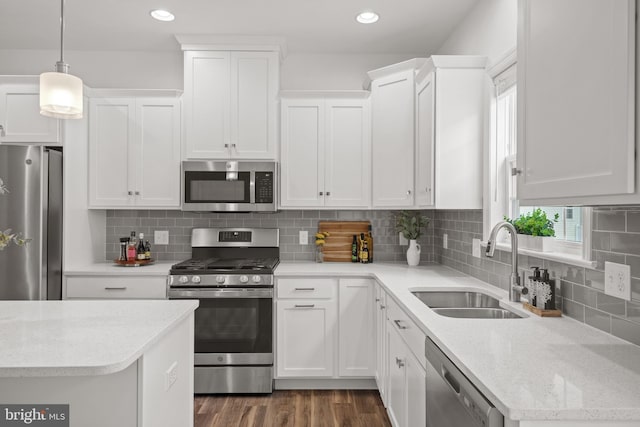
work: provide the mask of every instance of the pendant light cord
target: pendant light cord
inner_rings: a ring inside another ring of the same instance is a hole
[[[60,26],[60,62],[64,64],[64,58],[63,54],[64,50],[64,6],[65,0],[61,0],[61,5]]]

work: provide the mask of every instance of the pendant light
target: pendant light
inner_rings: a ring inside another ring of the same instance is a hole
[[[60,35],[60,59],[55,65],[55,72],[45,72],[40,75],[40,114],[49,117],[61,119],[78,119],[83,117],[83,83],[81,79],[68,73],[69,69],[69,65],[64,62],[64,8],[65,0],[61,0]]]

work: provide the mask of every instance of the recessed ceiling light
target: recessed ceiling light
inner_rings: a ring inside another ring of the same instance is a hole
[[[151,10],[150,15],[155,19],[161,21],[172,21],[176,18],[175,17],[171,12],[164,10],[161,9]]]
[[[379,15],[372,11],[369,10],[359,13],[356,17],[357,22],[364,24],[371,24],[377,22],[379,19]]]

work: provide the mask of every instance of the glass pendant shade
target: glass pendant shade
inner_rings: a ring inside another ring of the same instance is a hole
[[[40,74],[40,113],[45,116],[61,119],[78,119],[83,117],[83,83],[81,79],[72,75],[60,72],[48,72]]]

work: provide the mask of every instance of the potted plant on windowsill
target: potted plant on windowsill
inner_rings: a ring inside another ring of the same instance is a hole
[[[401,232],[406,239],[409,240],[409,247],[407,251],[407,262],[409,266],[417,266],[420,261],[421,246],[417,244],[417,240],[421,235],[424,228],[428,226],[430,219],[425,216],[420,214],[420,211],[411,211],[403,210],[394,215],[396,226],[396,231]]]
[[[555,237],[554,223],[558,222],[559,214],[555,214],[553,220],[549,219],[544,211],[538,208],[530,213],[520,215],[518,219],[511,219],[504,217],[505,221],[509,222],[515,227],[518,234],[518,242],[519,248],[542,252],[549,252],[554,250],[554,235]]]

